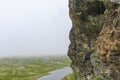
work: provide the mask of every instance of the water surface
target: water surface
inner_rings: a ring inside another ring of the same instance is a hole
[[[72,73],[72,69],[69,67],[65,67],[65,68],[58,70],[53,71],[49,73],[49,75],[44,76],[37,79],[38,80],[60,80],[66,76],[67,74]]]

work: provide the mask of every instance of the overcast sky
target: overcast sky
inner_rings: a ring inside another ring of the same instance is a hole
[[[68,4],[68,0],[0,0],[0,57],[11,56],[33,56],[44,55],[63,54],[67,54],[67,51],[69,43],[69,31],[71,27],[71,22],[69,18]]]

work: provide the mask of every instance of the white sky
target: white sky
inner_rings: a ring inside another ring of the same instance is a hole
[[[40,55],[67,54],[68,44],[69,46],[69,40],[68,35],[69,37],[69,31],[71,27],[71,22],[69,18],[68,7],[68,0],[0,0],[0,57],[13,56],[35,56]]]

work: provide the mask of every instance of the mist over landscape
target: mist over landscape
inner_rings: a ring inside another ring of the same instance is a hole
[[[120,0],[0,0],[0,80],[120,80]]]
[[[68,56],[67,55],[69,43],[69,32],[71,28],[71,21],[69,17],[69,13],[68,2],[67,0],[0,0],[0,80],[49,80],[55,77],[56,77],[55,80],[61,80],[68,74],[73,72],[69,66],[71,62]],[[57,73],[51,74],[49,73],[53,71]],[[46,78],[42,77],[46,76]]]
[[[0,57],[14,57],[36,56],[57,55],[61,55],[62,54],[66,55],[69,43],[69,36],[68,38],[70,27],[71,29],[71,22],[69,18],[68,1],[66,0],[0,0]]]

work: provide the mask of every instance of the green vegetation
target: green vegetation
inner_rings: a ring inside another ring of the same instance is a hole
[[[63,80],[74,80],[74,75],[73,74],[69,74],[62,79]]]
[[[48,74],[48,72],[53,70],[62,68],[66,66],[69,66],[70,62],[70,61],[68,57],[63,57],[64,56],[60,57],[46,57],[42,58],[38,57],[30,58],[8,58],[0,59],[0,80],[34,80],[38,77]]]
[[[69,74],[65,76],[62,80],[74,80],[74,74]],[[95,78],[91,80],[104,80],[98,77]]]
[[[95,78],[91,80],[104,80],[98,77]]]

